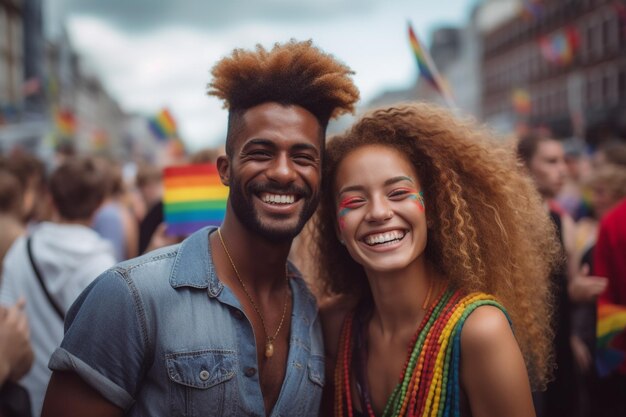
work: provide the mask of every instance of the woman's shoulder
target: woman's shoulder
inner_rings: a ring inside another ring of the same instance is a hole
[[[512,335],[511,325],[503,310],[497,306],[493,305],[481,305],[473,310],[469,315],[463,325],[461,333],[461,343],[464,356],[471,355],[471,356],[480,355],[487,353],[493,349],[497,349],[500,343],[508,336]]]

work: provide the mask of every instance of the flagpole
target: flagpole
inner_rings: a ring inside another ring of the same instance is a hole
[[[456,109],[457,107],[455,102],[446,84],[444,84],[443,79],[438,70],[430,54],[428,48],[424,44],[420,42],[421,49],[427,66],[430,70],[435,81],[438,86],[443,98],[447,105],[451,109]],[[417,35],[413,29],[410,21],[408,21],[409,30],[413,32],[417,40]]]

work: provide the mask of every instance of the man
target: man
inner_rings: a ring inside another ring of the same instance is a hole
[[[75,303],[66,321],[66,336],[49,364],[54,371],[47,393],[43,416],[200,415],[204,416],[281,415],[317,416],[323,383],[323,347],[315,303],[295,269],[286,262],[291,243],[316,208],[319,193],[321,162],[326,125],[330,117],[352,110],[359,94],[349,77],[351,70],[312,46],[311,42],[289,42],[267,51],[258,45],[256,51],[237,50],[216,65],[209,93],[224,99],[229,112],[226,153],[217,160],[222,182],[231,188],[222,230],[203,229],[176,246],[167,247],[122,264],[102,275]]]
[[[34,415],[40,415],[46,389],[51,373],[47,365],[52,354],[63,338],[63,316],[80,293],[99,275],[115,263],[111,246],[89,227],[95,213],[104,200],[107,184],[106,170],[92,158],[73,158],[65,160],[50,176],[49,186],[54,214],[54,222],[42,222],[28,237],[20,237],[10,248],[4,261],[2,284],[0,288],[0,304],[13,305],[23,296],[26,301],[25,311],[30,324],[32,345],[35,356],[35,361],[29,373],[21,381],[30,393]]]

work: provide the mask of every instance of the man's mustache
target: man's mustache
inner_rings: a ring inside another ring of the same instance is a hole
[[[282,194],[292,194],[299,198],[307,198],[311,196],[312,192],[309,187],[302,187],[291,184],[287,186],[283,187],[276,186],[275,184],[269,184],[253,183],[248,185],[247,190],[252,193],[258,194],[259,193]]]

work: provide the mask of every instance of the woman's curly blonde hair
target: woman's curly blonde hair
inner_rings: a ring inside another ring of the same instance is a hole
[[[333,187],[339,163],[354,149],[371,144],[385,145],[401,151],[414,165],[422,188],[427,209],[428,240],[425,252],[426,259],[436,267],[452,286],[466,292],[482,291],[496,296],[508,311],[514,326],[515,334],[526,361],[533,387],[543,387],[550,374],[552,336],[549,294],[549,276],[553,267],[560,259],[560,251],[554,228],[530,179],[523,174],[513,150],[496,141],[489,132],[468,121],[459,120],[443,109],[424,103],[400,105],[374,111],[361,118],[348,132],[333,139],[328,144],[323,172],[323,194],[315,225],[316,255],[320,261],[319,274],[326,294],[348,294],[363,297],[370,293],[364,269],[353,260],[336,236],[336,204]]]

